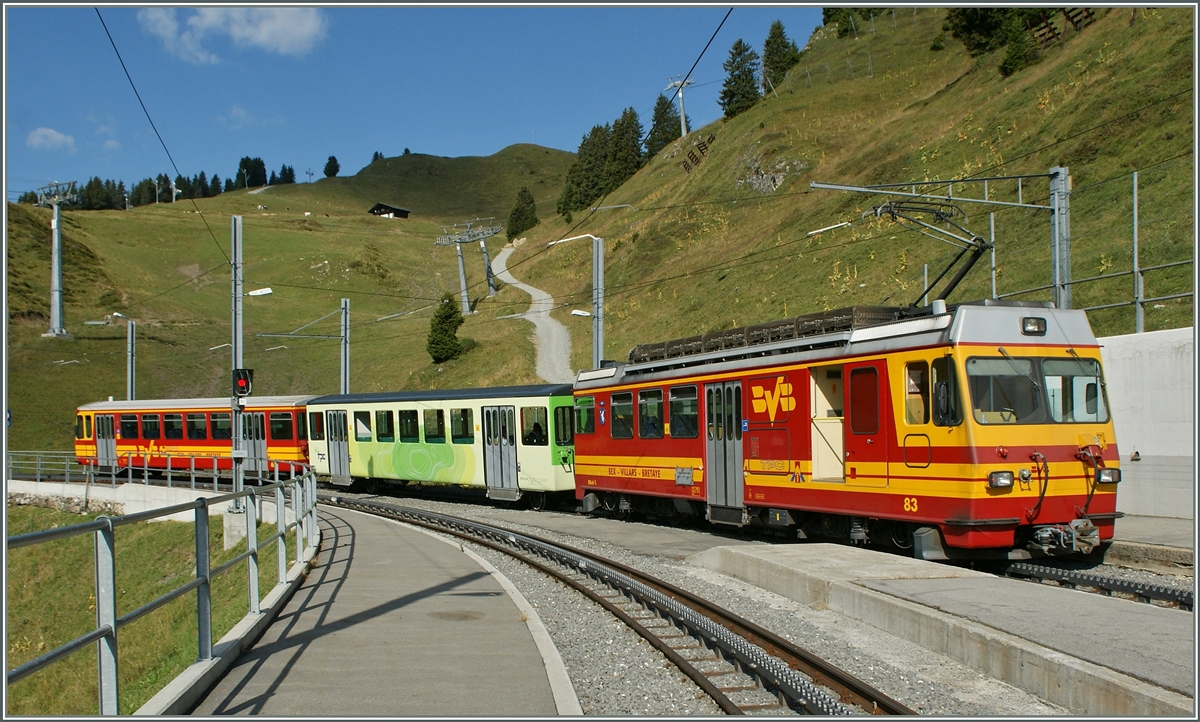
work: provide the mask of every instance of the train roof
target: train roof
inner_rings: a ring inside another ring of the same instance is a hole
[[[537,384],[516,386],[438,390],[422,390],[328,395],[314,398],[309,401],[309,405],[320,405],[388,402],[458,400],[496,398],[518,398],[541,397],[556,395],[572,395],[572,384]]]
[[[813,333],[754,343],[737,343],[736,335],[748,329],[766,328],[772,324],[736,329],[726,335],[727,347],[676,356],[653,358],[654,347],[637,347],[643,350],[634,358],[646,359],[580,372],[576,382],[576,390],[670,379],[686,375],[717,373],[749,368],[829,360],[930,346],[969,345],[1036,345],[1096,348],[1097,342],[1083,310],[1056,310],[1051,303],[983,300],[948,307],[944,313],[934,314],[931,307],[917,310],[912,317],[882,323],[876,322],[854,323],[861,316],[846,308],[829,314],[845,318],[846,322],[818,329]],[[1022,334],[1022,318],[1041,317],[1047,320],[1044,336],[1033,336]],[[658,345],[669,353],[674,342]],[[870,308],[871,315],[878,317],[877,308]]]
[[[227,410],[231,408],[231,397],[220,397],[177,399],[119,400],[93,402],[79,406],[78,410],[91,412],[193,409]],[[252,396],[246,397],[245,409],[252,409],[305,406],[314,396],[310,395],[294,395],[290,396]]]

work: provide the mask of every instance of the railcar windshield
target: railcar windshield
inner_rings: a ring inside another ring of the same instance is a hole
[[[980,425],[1108,422],[1109,416],[1104,396],[1104,383],[1099,363],[1093,359],[1012,357],[1006,354],[1001,358],[970,358],[965,365],[973,417]]]

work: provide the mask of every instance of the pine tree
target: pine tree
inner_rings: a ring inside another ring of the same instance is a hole
[[[651,129],[645,140],[646,154],[651,158],[673,141],[681,137],[681,126],[679,114],[674,104],[666,96],[659,94],[653,113]]]
[[[618,188],[641,168],[644,159],[641,144],[643,132],[639,117],[631,106],[625,110],[613,124],[602,174],[602,194],[610,193]]]
[[[441,302],[435,311],[430,324],[430,331],[427,338],[427,351],[435,363],[441,363],[457,357],[463,350],[462,345],[456,334],[458,328],[463,324],[464,319],[460,310],[451,293],[445,292],[442,297]]]
[[[274,170],[272,170],[268,181],[268,185],[272,185],[273,186],[278,184],[278,178]]]
[[[209,190],[209,196],[214,197],[220,195],[222,192],[222,186],[221,181],[218,175],[214,174],[210,183]]]
[[[372,158],[372,163],[376,162],[375,161],[384,159],[384,155],[378,151],[374,151]]]
[[[763,76],[772,86],[777,87],[783,82],[786,72],[798,63],[800,56],[800,52],[795,43],[786,36],[782,22],[777,20],[772,23],[764,45],[762,58]]]
[[[578,150],[576,160],[568,171],[566,181],[557,206],[557,212],[561,214],[586,208],[588,204],[602,195],[605,165],[608,155],[608,148],[612,131],[610,125],[595,125],[582,140]]]
[[[335,156],[330,155],[324,169],[324,174],[326,178],[336,177],[340,170],[340,166]]]
[[[210,186],[205,172],[201,171],[193,181],[194,193],[193,197],[200,198],[205,198],[210,196]]]
[[[281,168],[278,179],[279,184],[295,184],[296,181],[294,168],[285,164]]]
[[[739,38],[731,48],[729,58],[722,66],[728,75],[723,85],[719,98],[719,105],[723,108],[725,118],[732,118],[753,107],[760,97],[757,76],[760,67],[758,54]]]
[[[523,185],[517,195],[515,203],[510,213],[506,231],[507,239],[511,241],[525,231],[538,225],[539,221],[536,215],[536,206],[532,193]]]

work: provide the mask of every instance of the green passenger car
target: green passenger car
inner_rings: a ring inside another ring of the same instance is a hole
[[[572,386],[566,383],[492,388],[327,395],[308,401],[310,462],[318,474],[327,476],[331,485],[376,490],[381,483],[437,483],[486,489],[487,497],[511,502],[526,497],[534,508],[542,508],[553,495],[574,496],[573,461]]]

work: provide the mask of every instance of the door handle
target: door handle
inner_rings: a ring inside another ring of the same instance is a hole
[[[867,444],[871,444],[873,443],[873,439],[868,438],[866,441]]]

